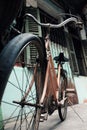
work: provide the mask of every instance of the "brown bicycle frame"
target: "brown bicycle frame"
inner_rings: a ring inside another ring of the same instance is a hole
[[[54,65],[50,51],[50,45],[49,47],[50,41],[49,36],[47,36],[45,45],[46,45],[47,56],[47,60],[48,60],[46,73],[44,85],[43,92],[40,100],[40,104],[43,104],[46,96],[47,98],[49,95],[49,94],[53,95],[55,101],[58,101],[58,91],[60,83],[60,81],[59,83],[60,79],[61,67],[59,63],[57,70],[58,68],[58,74],[57,76],[55,70]]]
[[[58,92],[60,84],[60,80],[61,66],[62,65],[58,64],[58,69],[57,67],[58,71],[58,75],[57,76],[55,70],[54,65],[50,51],[50,46],[49,48],[50,40],[48,36],[47,39],[45,43],[46,47],[47,55],[47,60],[48,60],[46,72],[44,85],[42,95],[40,100],[40,104],[45,104],[44,103],[45,99],[45,97],[49,97],[47,96],[51,95],[55,98],[53,99],[58,102]],[[27,97],[33,85],[35,79],[34,78],[36,74],[37,68],[37,63],[34,70],[34,74],[33,76],[30,84],[28,89],[22,99],[21,102],[14,101],[14,103],[20,104],[23,103]],[[38,106],[39,104],[37,105],[38,104],[33,104],[24,102],[25,105],[27,104],[31,106]]]

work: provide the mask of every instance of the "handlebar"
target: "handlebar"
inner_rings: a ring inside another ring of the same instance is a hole
[[[67,23],[71,22],[75,22],[77,24],[82,25],[82,22],[78,21],[78,19],[74,17],[71,17],[62,22],[58,24],[45,23],[41,23],[32,15],[28,13],[27,14],[26,12],[25,17],[30,17],[39,25],[43,27],[56,28],[60,28],[67,24]]]

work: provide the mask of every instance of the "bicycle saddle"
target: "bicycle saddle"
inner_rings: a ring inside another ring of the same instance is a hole
[[[59,54],[59,55],[55,57],[54,56],[54,60],[57,62],[55,63],[60,62],[68,62],[70,60],[64,56],[63,52],[62,52],[60,53]]]

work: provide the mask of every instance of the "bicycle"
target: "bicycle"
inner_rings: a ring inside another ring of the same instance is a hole
[[[56,73],[54,66],[53,60],[51,55],[49,34],[47,35],[45,39],[45,43],[43,43],[42,39],[39,38],[39,37],[32,34],[24,33],[26,34],[21,34],[12,39],[5,47],[2,52],[0,56],[0,91],[1,89],[0,97],[2,108],[6,108],[5,112],[6,112],[4,116],[8,115],[10,112],[10,116],[0,121],[1,127],[0,125],[0,130],[3,126],[5,130],[6,129],[23,130],[23,129],[30,130],[38,130],[39,128],[39,123],[41,119],[41,118],[46,119],[47,119],[47,115],[46,117],[42,117],[42,114],[46,113],[50,115],[57,109],[58,109],[60,119],[63,121],[65,120],[67,113],[67,76],[66,72],[63,68],[63,64],[69,60],[63,56],[65,55],[61,52],[59,56],[54,57],[55,62],[56,60],[57,66],[57,72],[59,73]],[[57,28],[61,27],[69,22],[74,21],[72,22],[78,23],[77,19],[72,17],[57,25],[46,23],[48,24],[38,22],[31,14],[26,14],[26,16],[33,18],[39,25],[48,28],[50,31],[50,28]],[[31,61],[30,56],[30,49],[33,45],[35,50],[37,50],[33,61]],[[8,92],[9,90],[14,93],[10,93],[10,97],[8,97]],[[10,105],[10,107],[8,110],[8,105]],[[6,107],[4,107],[4,104],[6,104]],[[4,91],[5,88],[5,93]]]

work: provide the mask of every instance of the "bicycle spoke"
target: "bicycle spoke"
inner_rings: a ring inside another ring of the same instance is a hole
[[[10,120],[16,117],[14,116],[13,118],[14,113],[15,113],[19,106],[17,106],[8,119],[3,120],[4,123],[5,121],[4,126],[8,123],[9,123]]]
[[[18,87],[10,81],[7,82],[9,83],[17,89],[24,93],[24,91],[20,88]]]
[[[23,91],[24,83],[24,68],[22,71],[22,89]],[[23,95],[22,94],[22,96],[23,96]]]
[[[27,128],[28,122],[26,114],[26,111],[24,109],[24,114],[26,122],[26,130],[29,130]]]
[[[32,121],[33,121],[34,115],[34,113],[31,119],[29,125],[28,123],[28,127],[29,129]],[[32,123],[32,125],[33,125],[33,124]],[[31,127],[32,127],[32,126],[31,125]]]
[[[17,75],[15,71],[15,69],[13,69],[14,71],[15,76],[18,84],[19,88],[21,91],[21,95],[23,95],[23,93],[21,89],[21,88]]]
[[[27,79],[25,87],[25,94],[27,90],[30,85],[30,81],[27,77]]]
[[[22,126],[22,119],[23,113],[23,109],[22,107],[21,112],[20,123],[20,130],[21,130]]]
[[[28,76],[30,76],[26,74],[26,71],[29,71],[25,69],[27,68],[23,68],[22,72],[23,70],[22,75],[22,89],[24,90],[25,94],[29,83],[29,81]],[[23,85],[26,77],[26,80],[25,91],[23,87],[25,86]]]
[[[2,100],[2,104],[3,103],[13,106],[17,106],[16,107],[18,106],[14,104],[6,101]]]
[[[13,130],[15,130],[15,129],[17,125],[18,119],[19,119],[21,110],[19,112],[16,120],[15,123]]]
[[[26,122],[25,121],[27,121],[27,124],[29,119],[26,118],[30,118],[28,116],[29,114],[32,113],[32,108],[30,108],[28,113],[26,113],[26,116],[25,116],[25,111],[23,115],[23,111],[21,115],[20,124],[19,126],[17,129],[21,128],[21,126],[20,125],[21,125]],[[31,125],[31,122],[32,122],[31,120],[33,120],[32,119],[29,121],[30,123],[29,124]],[[23,116],[25,116],[25,118],[23,119]],[[24,111],[24,109],[21,110]],[[32,116],[33,119],[33,116]],[[29,128],[29,127],[26,127]],[[27,125],[27,126],[29,126]],[[28,129],[27,130],[28,130]]]

